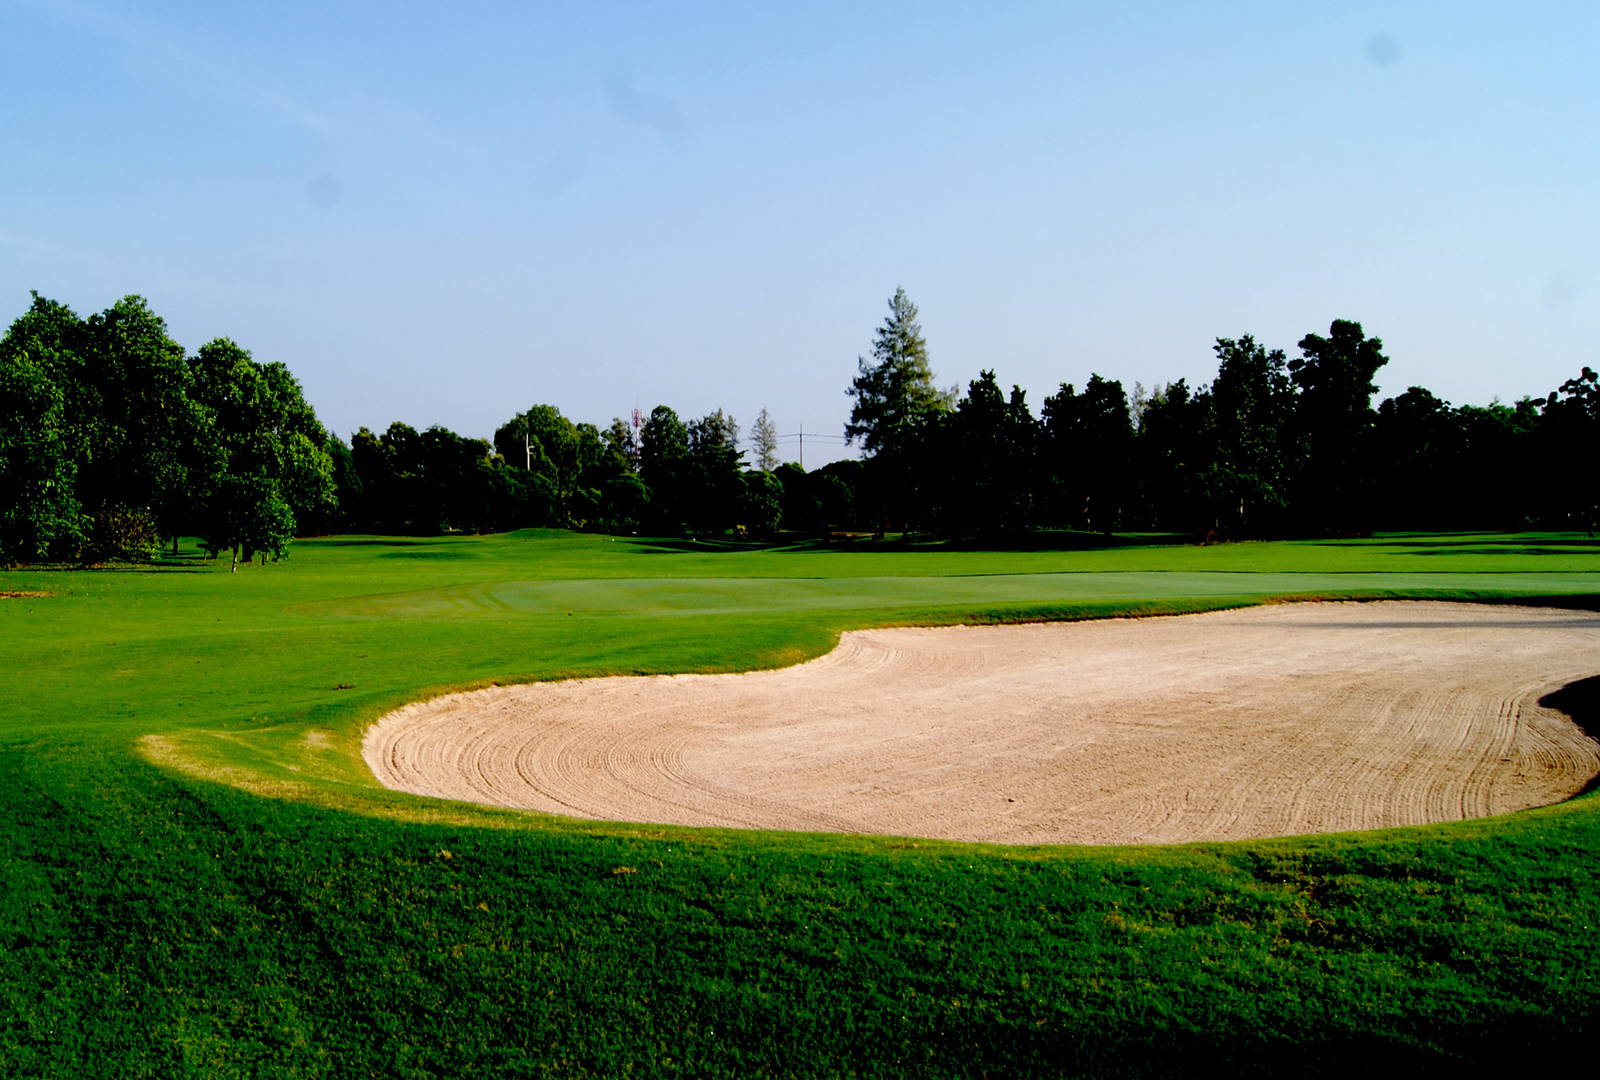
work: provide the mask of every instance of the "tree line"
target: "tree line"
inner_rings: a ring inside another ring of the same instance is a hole
[[[138,296],[128,296],[105,311],[82,319],[66,306],[34,294],[30,309],[13,323],[0,343],[0,562],[59,560],[87,562],[145,557],[160,540],[194,534],[211,554],[230,551],[232,560],[281,556],[298,526],[335,511],[328,437],[285,365],[258,362],[229,338],[212,340],[191,356],[168,336],[164,321]]]
[[[747,437],[722,409],[687,421],[667,405],[599,429],[541,403],[511,417],[488,440],[395,422],[380,433],[362,427],[346,443],[324,429],[285,365],[259,362],[226,337],[186,354],[143,300],[133,295],[87,319],[39,295],[0,341],[0,562],[133,560],[180,536],[196,536],[206,551],[239,559],[282,557],[293,535],[335,531],[431,533],[551,526],[617,533],[770,536],[781,530],[911,532],[954,537],[1006,537],[1034,530],[1168,530],[1218,538],[1366,533],[1374,529],[1595,525],[1600,497],[1591,459],[1600,430],[1600,380],[1589,367],[1541,399],[1456,408],[1420,386],[1372,407],[1375,374],[1387,361],[1381,341],[1347,319],[1301,338],[1295,358],[1248,335],[1215,340],[1216,375],[1207,383],[1172,382],[1147,391],[1094,373],[1081,388],[1063,382],[1034,413],[1018,385],[1004,392],[993,370],[983,370],[961,390],[935,387],[916,307],[900,289],[847,391],[853,403],[845,433],[864,455],[810,471],[776,460],[777,431],[763,409]]]
[[[858,498],[876,531],[912,529],[953,536],[1012,534],[1039,528],[1095,531],[1168,530],[1221,538],[1365,534],[1377,529],[1438,530],[1537,526],[1593,528],[1600,513],[1600,486],[1592,462],[1600,437],[1600,377],[1588,367],[1541,399],[1455,407],[1418,385],[1373,407],[1376,372],[1387,363],[1382,342],[1353,321],[1335,319],[1326,334],[1307,333],[1293,358],[1246,335],[1215,339],[1216,375],[1197,387],[1182,379],[1146,391],[1094,373],[1081,388],[1063,382],[1033,413],[1020,386],[1004,393],[993,370],[982,370],[963,393],[935,388],[915,305],[899,290],[848,392],[854,401],[847,432],[867,453]]]
[[[546,526],[625,534],[771,536],[781,528],[812,532],[851,525],[858,518],[853,500],[858,461],[843,461],[809,472],[775,459],[776,432],[763,409],[748,440],[741,440],[738,422],[721,410],[686,421],[670,406],[658,405],[635,424],[618,418],[604,428],[568,419],[554,406],[540,403],[508,419],[489,440],[467,438],[436,426],[420,432],[403,423],[393,423],[381,434],[361,427],[347,447],[332,439],[339,528],[352,531],[430,533]]]
[[[188,355],[143,298],[130,296],[87,318],[37,293],[0,341],[0,564],[145,559],[162,544],[193,535],[213,557],[227,551],[231,561],[281,558],[294,535],[340,531],[402,533],[479,532],[549,525],[598,531],[770,535],[780,526],[813,530],[854,519],[844,474],[855,462],[809,473],[776,460],[776,431],[764,409],[749,438],[756,467],[747,467],[738,424],[721,410],[687,422],[663,404],[636,426],[617,418],[605,429],[569,420],[553,405],[537,404],[507,420],[489,440],[464,436],[437,425],[421,431],[398,421],[379,434],[363,426],[347,443],[325,430],[285,365],[259,362],[230,338],[218,338]]]

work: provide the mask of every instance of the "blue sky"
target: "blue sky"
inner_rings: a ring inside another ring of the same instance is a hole
[[[131,292],[145,295],[187,348],[223,334],[296,372],[325,423],[341,434],[398,420],[485,436],[513,413],[541,401],[591,423],[666,402],[687,419],[723,407],[746,425],[766,406],[782,430],[838,434],[849,410],[845,390],[897,284],[918,304],[939,383],[963,385],[985,367],[1028,389],[1030,402],[1096,371],[1127,384],[1210,379],[1213,338],[1247,333],[1285,349],[1335,318],[1354,318],[1386,342],[1385,395],[1419,383],[1458,405],[1542,395],[1600,357],[1600,219],[1593,197],[1600,171],[1600,6],[1586,3],[1148,4],[226,3],[11,0],[0,20],[0,317],[20,315],[32,288],[88,314]]]

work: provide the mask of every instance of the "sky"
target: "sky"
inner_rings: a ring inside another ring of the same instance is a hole
[[[1345,317],[1385,341],[1381,397],[1421,384],[1455,405],[1542,396],[1596,360],[1599,335],[1600,6],[1592,3],[827,3],[490,3],[5,0],[0,45],[0,323],[22,314],[33,289],[86,315],[139,293],[190,351],[221,335],[293,370],[325,425],[341,435],[398,421],[482,436],[537,402],[596,425],[665,403],[687,420],[721,407],[745,427],[766,407],[793,461],[803,429],[808,467],[842,454],[849,385],[897,286],[917,304],[938,384],[963,386],[985,368],[1028,391],[1029,404],[1096,372],[1132,387],[1214,376],[1213,340],[1248,333],[1295,356],[1297,340]]]

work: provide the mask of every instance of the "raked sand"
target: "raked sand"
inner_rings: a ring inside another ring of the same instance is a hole
[[[1556,802],[1579,792],[1600,769],[1600,746],[1563,714],[1537,704],[1541,695],[1600,672],[1600,614],[1536,608],[1388,601],[1278,605],[1188,616],[1009,626],[847,632],[834,652],[792,668],[743,674],[600,678],[487,689],[418,703],[384,717],[365,736],[364,757],[382,784],[419,794],[605,820],[919,836],[1012,843],[1164,843],[1362,829],[1479,817]]]

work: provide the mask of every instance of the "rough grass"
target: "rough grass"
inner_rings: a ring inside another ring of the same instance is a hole
[[[822,652],[849,627],[1202,610],[1294,595],[1600,601],[1600,546],[1582,534],[1381,537],[1368,541],[1017,552],[703,545],[525,532],[494,538],[336,538],[298,543],[288,563],[221,574],[192,555],[137,570],[0,573],[7,600],[1,607],[0,784],[0,1072],[22,1076],[997,1076],[1346,1070],[1371,1059],[1432,1066],[1584,1045],[1596,1032],[1599,815],[1592,797],[1510,818],[1365,834],[1164,849],[1003,848],[930,842],[577,822],[402,797],[376,787],[356,756],[363,724],[404,701],[472,684],[613,672],[708,671],[785,664]]]

